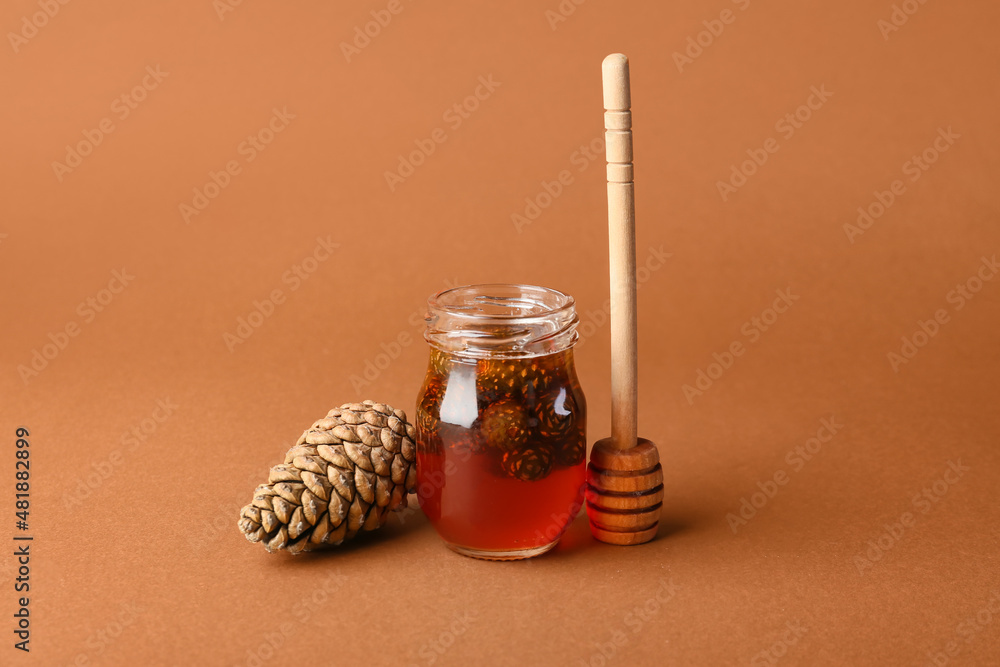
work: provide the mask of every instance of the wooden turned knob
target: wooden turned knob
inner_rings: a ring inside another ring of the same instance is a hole
[[[637,438],[637,446],[624,450],[615,449],[610,437],[597,442],[592,449],[587,472],[587,485],[586,489],[587,511],[593,536],[600,541],[617,545],[633,545],[648,542],[656,535],[663,496],[663,479],[658,450],[652,442],[642,438]]]

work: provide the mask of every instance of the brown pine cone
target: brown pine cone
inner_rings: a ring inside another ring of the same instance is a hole
[[[477,364],[475,359],[458,356],[432,347],[430,353],[427,374],[438,377],[442,383],[446,383],[451,375],[458,375],[470,377],[476,372]]]
[[[523,407],[516,401],[509,399],[505,399],[491,404],[479,415],[479,429],[485,441],[485,445],[504,451],[510,451],[520,448],[527,442],[529,434],[529,421]]]
[[[535,430],[540,438],[548,440],[561,440],[576,430],[578,414],[582,413],[569,387],[556,387],[544,393],[539,399],[534,416],[536,420]]]
[[[554,465],[562,467],[570,467],[582,463],[586,455],[586,440],[583,434],[574,433],[554,447]]]
[[[468,431],[462,436],[456,439],[450,439],[449,447],[452,452],[459,456],[459,461],[467,461],[470,456],[483,453],[486,449],[486,445],[483,436],[475,431]]]
[[[433,453],[439,452],[442,446],[439,429],[440,425],[439,412],[445,386],[437,376],[424,386],[418,401],[416,412],[416,441],[421,452]]]
[[[446,378],[451,369],[453,362],[447,353],[431,346],[428,372],[433,372],[433,374]]]
[[[542,392],[550,386],[554,377],[553,369],[541,364],[538,358],[526,358],[522,359],[481,359],[477,365],[477,389],[482,403],[490,403],[507,397],[524,395],[532,391],[536,393]]]
[[[501,462],[504,471],[509,475],[523,481],[537,481],[548,475],[552,469],[553,455],[550,449],[544,445],[527,449],[505,452]]]
[[[267,484],[257,486],[252,503],[242,508],[239,526],[250,542],[263,542],[268,552],[285,549],[292,553],[308,551],[327,544],[336,545],[362,531],[375,530],[383,525],[391,511],[406,507],[408,493],[414,490],[416,479],[414,427],[408,423],[404,412],[372,400],[336,407],[306,431],[286,454],[284,463],[272,467]]]

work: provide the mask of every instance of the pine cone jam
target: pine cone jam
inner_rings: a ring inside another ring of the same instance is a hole
[[[541,554],[552,548],[581,509],[585,475],[586,435],[586,405],[574,368],[572,345],[576,339],[576,318],[571,297],[541,288],[489,285],[454,289],[431,297],[427,337],[432,346],[427,372],[417,403],[417,490],[421,507],[449,547],[465,555],[500,560],[523,558]],[[461,316],[454,316],[439,304],[455,291]],[[443,350],[434,345],[443,338],[451,344],[464,337],[462,350]],[[469,308],[484,308],[487,312],[469,326]],[[511,297],[498,296],[503,288],[530,292]],[[484,293],[487,304],[476,301]]]

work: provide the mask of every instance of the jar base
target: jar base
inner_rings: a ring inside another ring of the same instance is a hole
[[[506,550],[488,550],[476,549],[455,544],[446,543],[449,548],[459,554],[469,557],[483,560],[500,561],[510,561],[526,559],[542,555],[553,549],[557,545],[559,540],[558,539],[548,544],[538,547],[524,549]]]

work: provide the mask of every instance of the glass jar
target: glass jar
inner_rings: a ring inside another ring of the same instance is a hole
[[[421,508],[450,548],[467,556],[496,560],[512,560],[539,555],[553,548],[581,508],[585,483],[586,405],[575,371],[572,348],[577,339],[577,317],[573,298],[554,290],[535,286],[495,284],[458,287],[430,296],[425,337],[431,348],[428,368],[417,404],[417,491]]]

